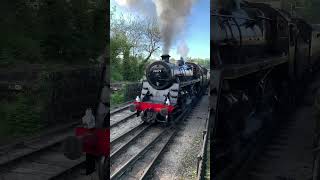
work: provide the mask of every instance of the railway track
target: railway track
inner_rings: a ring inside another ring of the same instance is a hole
[[[144,179],[149,179],[149,176],[152,176],[152,170],[155,166],[156,162],[161,156],[165,149],[178,131],[177,127],[174,123],[168,127],[160,124],[158,125],[152,125],[141,123],[129,131],[111,141],[111,152],[110,159],[111,165],[110,167],[111,175],[110,179]],[[189,108],[179,116],[176,121],[177,122],[184,118],[191,108]]]
[[[128,120],[111,127],[111,140],[110,160],[111,164],[110,167],[111,175],[110,179],[150,179],[150,176],[153,176],[153,170],[155,167],[157,162],[162,155],[164,151],[176,134],[179,128],[174,122],[171,126],[157,125],[152,125],[144,123],[140,120],[140,117],[132,117]],[[52,179],[80,179],[89,180],[90,177],[80,176],[81,171],[79,170],[82,165],[81,164]],[[187,115],[191,108],[187,108],[185,112],[178,117],[176,122],[179,121]],[[111,115],[111,120],[114,115],[119,114],[119,111]],[[125,112],[126,108],[123,108],[120,112]],[[119,118],[115,122],[124,120]],[[122,130],[125,126],[130,128]],[[127,115],[121,115],[124,119]],[[90,178],[93,179],[98,179],[96,177]]]
[[[118,112],[113,114],[112,116],[111,114],[110,121],[110,128],[112,128],[119,125],[119,124],[124,123],[128,120],[132,118],[133,116],[134,118],[135,113],[132,112],[128,110],[124,110],[120,111],[121,113]]]
[[[7,151],[2,150],[0,158],[0,180],[19,180],[21,179],[26,180],[49,179],[62,172],[66,169],[70,168],[78,164],[78,161],[74,161],[70,162],[62,155],[61,150],[61,142],[68,136],[73,134],[72,128],[77,124],[76,122],[73,126],[69,126],[63,130],[52,132],[47,135],[40,137],[35,138],[28,141],[21,142],[19,146],[15,146],[10,149],[7,148]]]
[[[111,138],[110,140],[111,146],[116,145],[120,146],[119,145],[129,137],[134,134],[139,132],[144,126],[144,125],[139,118],[134,118],[134,113],[130,112],[128,108],[129,108],[129,104],[125,104],[121,107],[119,107],[114,109],[110,111],[110,124]],[[85,165],[85,159],[82,158],[77,164],[54,177],[50,178],[53,179],[72,179],[77,178],[86,179],[90,179],[90,176],[86,176],[84,175],[85,173],[81,170]],[[94,173],[93,175],[93,179],[97,179],[97,178]]]
[[[111,116],[122,111],[129,109],[129,107],[132,102],[133,101],[130,101],[126,102],[120,105],[115,107],[110,110],[110,116]]]
[[[122,146],[117,150],[112,153],[110,157],[111,161],[111,179],[115,179],[124,178],[124,176],[135,178],[143,179],[145,177],[144,172],[148,172],[147,168],[151,167],[155,160],[161,153],[164,148],[165,148],[169,141],[174,135],[176,131],[175,129],[170,127],[164,128],[157,128],[153,127],[148,129],[148,131],[144,131],[144,136],[142,136],[138,139],[136,138],[128,143]],[[139,166],[136,165],[138,162]],[[143,165],[140,163],[143,162]]]
[[[64,157],[61,147],[63,140],[67,137],[73,134],[73,128],[80,123],[72,123],[64,128],[60,128],[64,130],[56,130],[56,132],[52,132],[45,136],[40,136],[27,141],[27,140],[20,141],[5,147],[0,147],[0,180],[23,180],[63,179],[69,174],[82,168],[84,164],[84,157],[72,161]],[[133,115],[129,113],[128,109],[129,105],[125,104],[124,106],[111,110],[111,118],[113,118],[114,122],[112,129],[118,128],[120,126],[125,124]],[[112,142],[116,142],[123,139],[124,135],[128,134],[134,130],[132,129],[127,132],[117,136]]]
[[[141,179],[145,179],[152,175],[152,171],[157,161],[177,132],[177,128],[174,123],[170,126],[155,125],[149,125],[142,122],[139,117],[133,117],[134,114],[128,111],[128,105],[112,110],[111,117],[112,121],[111,128],[111,179],[115,179],[119,177],[125,178],[134,177]],[[0,180],[18,180],[69,179],[90,179],[90,177],[82,176],[84,174],[82,169],[85,161],[84,157],[74,161],[65,158],[62,152],[61,145],[65,137],[73,134],[73,126],[62,132],[52,133],[48,136],[44,137],[39,137],[38,141],[29,142],[24,145],[28,149],[21,152],[10,152],[14,155],[8,155],[1,154],[0,158],[6,158],[6,161],[0,161]],[[186,110],[185,113],[181,114],[178,119],[183,118],[189,110]],[[131,154],[128,152],[139,152],[135,154]],[[22,154],[19,156],[16,154]],[[127,127],[126,129],[122,127]]]

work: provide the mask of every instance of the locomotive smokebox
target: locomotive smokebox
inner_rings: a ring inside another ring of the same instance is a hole
[[[167,54],[161,56],[162,60],[168,63],[169,63],[169,59],[171,56]]]

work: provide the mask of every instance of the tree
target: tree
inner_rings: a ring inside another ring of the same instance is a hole
[[[125,18],[123,14],[116,16],[116,9],[117,8],[113,7],[113,11],[111,13],[111,36],[118,33],[123,34],[127,37],[129,42],[132,44],[131,51],[132,56],[136,57],[140,55],[144,57],[143,59],[145,62],[149,60],[153,53],[154,53],[159,49],[160,43],[160,31],[155,19],[142,18],[133,15],[129,15]]]
[[[122,14],[118,16],[116,14],[116,9],[115,6],[111,12],[110,50],[111,68],[111,81],[119,81],[123,80],[128,81],[136,81],[142,78],[144,73],[144,69],[150,58],[159,48],[160,38],[160,32],[158,27],[155,21],[150,19],[142,19],[136,16],[130,16],[130,18],[126,17]]]
[[[1,64],[14,63],[15,60],[38,61],[41,57],[41,53],[39,39],[39,23],[38,18],[29,5],[27,1],[19,0],[13,0],[11,1],[2,1],[0,8],[0,23],[1,27],[0,32],[0,56]]]
[[[73,42],[72,36],[71,38],[69,33],[73,31],[70,21],[72,19],[72,15],[69,10],[70,6],[65,0],[44,0],[39,12],[42,18],[42,23],[45,34],[42,41],[43,52],[46,58],[49,59],[61,60],[66,58],[69,62],[71,60],[69,54],[71,53],[69,48]]]

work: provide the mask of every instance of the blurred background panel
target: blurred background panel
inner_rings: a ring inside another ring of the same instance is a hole
[[[101,57],[104,56],[106,45],[106,15],[105,10],[106,2],[99,0],[31,0],[25,1],[20,0],[2,1],[0,7],[0,103],[0,145],[8,140],[35,134],[58,125],[62,125],[76,121],[83,115],[86,108],[93,107],[97,100],[101,68]]]

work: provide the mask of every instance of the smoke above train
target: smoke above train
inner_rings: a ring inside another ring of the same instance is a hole
[[[126,7],[130,9],[138,12],[142,14],[147,17],[156,17],[159,27],[161,34],[161,39],[163,43],[162,50],[163,54],[169,54],[171,48],[178,36],[182,34],[186,27],[185,28],[187,18],[190,14],[193,6],[196,0],[114,0],[121,6]],[[188,53],[188,49],[187,45],[182,38],[178,47],[178,53],[185,58]]]

